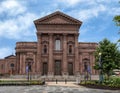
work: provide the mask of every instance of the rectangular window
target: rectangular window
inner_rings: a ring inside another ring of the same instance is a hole
[[[60,40],[56,40],[55,43],[55,50],[60,50]]]

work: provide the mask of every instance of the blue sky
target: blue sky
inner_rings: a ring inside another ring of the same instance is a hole
[[[15,48],[16,42],[23,41],[37,41],[36,35],[36,31],[35,27],[33,23],[34,20],[49,14],[58,10],[67,14],[82,21],[83,23],[80,29],[79,43],[80,42],[98,42],[104,39],[105,38],[107,38],[113,42],[117,42],[117,41],[119,37],[118,32],[119,28],[115,26],[115,24],[113,21],[113,17],[120,14],[120,4],[118,4],[119,0],[0,0],[0,58],[4,58],[4,57],[9,55],[13,53],[14,55],[15,51]]]

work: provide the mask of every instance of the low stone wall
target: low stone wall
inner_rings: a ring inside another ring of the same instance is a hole
[[[44,79],[42,80],[51,81],[55,81],[56,79],[60,81],[68,80],[69,81],[75,81],[79,79],[81,82],[81,80],[85,80],[85,76],[84,75],[76,76],[46,76],[34,75],[30,75],[29,77],[34,80],[34,79],[37,80]],[[8,77],[4,77],[0,78],[1,79],[27,79],[28,77],[28,75],[11,75]],[[91,75],[91,79],[89,76],[88,80],[91,80],[89,79],[94,80],[99,80],[99,75]]]

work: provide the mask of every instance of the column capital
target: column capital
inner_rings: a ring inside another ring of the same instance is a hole
[[[67,38],[67,34],[63,34],[64,41],[68,40],[65,38]]]
[[[37,32],[36,31],[37,36],[41,36],[42,34],[43,33]]]
[[[67,36],[67,33],[63,33],[63,36]]]
[[[49,36],[53,36],[53,33],[48,33]]]
[[[73,35],[78,36],[79,36],[79,33],[76,33]]]

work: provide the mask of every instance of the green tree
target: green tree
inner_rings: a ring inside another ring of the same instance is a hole
[[[118,15],[113,18],[115,19],[113,19],[117,26],[120,26],[120,15]]]
[[[115,19],[113,19],[116,24],[116,25],[120,27],[120,15],[118,15],[113,18]],[[120,42],[120,39],[117,41]],[[119,33],[120,35],[120,30]]]
[[[113,21],[117,24],[115,25],[120,27],[120,15],[116,15],[113,19]],[[117,41],[120,42],[120,39]],[[120,31],[119,29],[119,33],[120,35]],[[120,0],[119,3],[120,5]]]
[[[109,79],[109,77],[112,73],[114,68],[115,69],[116,69],[120,67],[120,53],[116,44],[110,42],[109,40],[105,39],[104,40],[99,42],[99,45],[96,50],[95,54],[95,58],[96,60],[94,68],[97,70],[100,70],[101,69],[104,75],[105,73]],[[101,68],[99,65],[99,60],[100,56],[99,53],[101,53]]]
[[[115,25],[120,26],[120,15],[116,15],[113,19],[113,21],[117,24]],[[120,0],[119,3],[120,5]]]

